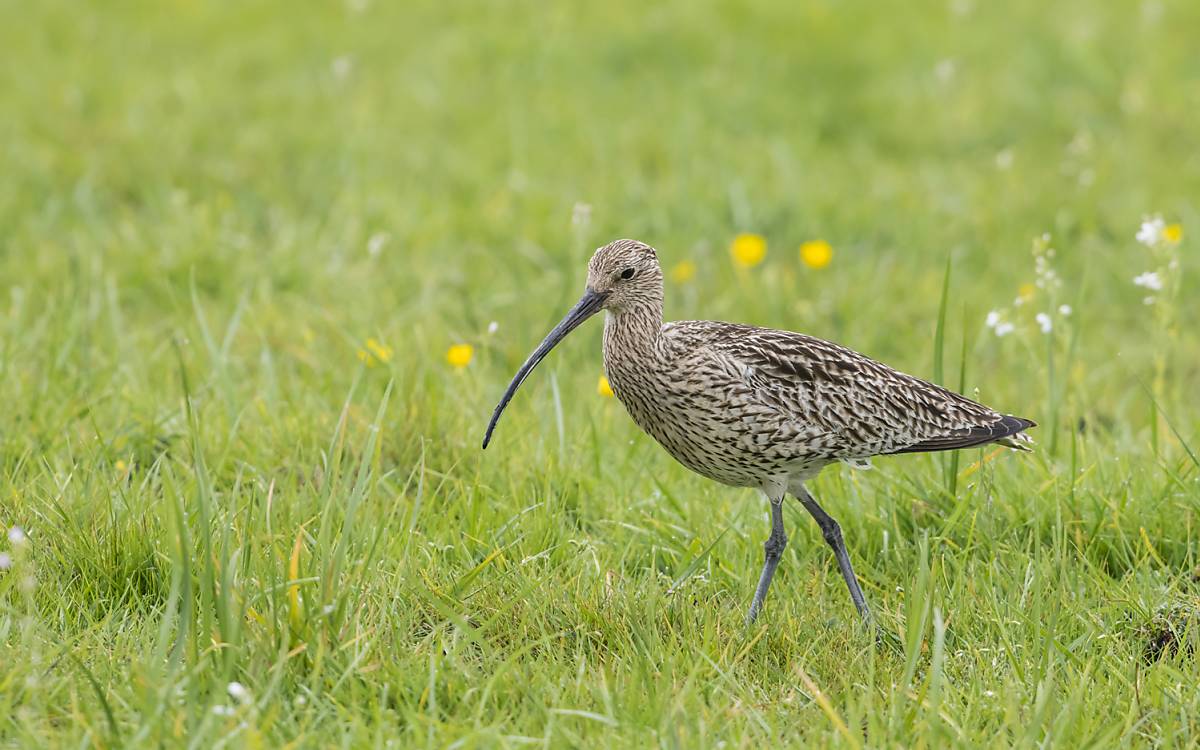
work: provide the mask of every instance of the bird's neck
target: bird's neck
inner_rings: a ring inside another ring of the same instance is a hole
[[[619,352],[626,357],[638,354],[649,354],[654,351],[660,339],[663,320],[662,306],[646,303],[626,308],[607,311],[604,332],[604,347],[606,364],[622,357],[616,356]]]

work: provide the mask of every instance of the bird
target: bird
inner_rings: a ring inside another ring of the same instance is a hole
[[[764,605],[768,591],[788,541],[782,511],[786,496],[796,497],[816,522],[835,559],[858,614],[865,623],[875,622],[851,563],[839,523],[821,507],[806,486],[826,467],[839,462],[864,469],[874,456],[964,449],[994,443],[1027,452],[1032,441],[1025,431],[1037,425],[1034,421],[1000,412],[940,386],[902,372],[841,345],[805,334],[728,322],[693,320],[664,322],[664,283],[657,251],[646,243],[622,238],[597,249],[589,261],[585,293],[520,366],[491,415],[481,447],[487,449],[502,413],[528,375],[565,337],[593,315],[604,311],[603,362],[609,386],[635,423],[687,469],[725,485],[758,489],[768,500],[771,530],[764,544],[764,561],[746,619],[753,624]]]

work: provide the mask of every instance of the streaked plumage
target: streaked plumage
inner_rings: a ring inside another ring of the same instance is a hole
[[[509,398],[540,359],[573,328],[599,309],[605,309],[604,360],[609,384],[636,423],[688,469],[725,484],[761,488],[772,502],[772,534],[767,544],[767,560],[749,617],[756,616],[786,540],[778,507],[787,491],[799,497],[825,531],[860,612],[868,615],[835,522],[822,511],[802,484],[828,465],[840,461],[859,466],[877,455],[958,449],[996,441],[1018,448],[1033,421],[1003,414],[936,385],[905,374],[844,347],[803,334],[715,321],[681,321],[663,324],[663,277],[654,249],[634,240],[619,240],[599,249],[589,263],[588,288],[582,300],[524,364],[494,413],[484,445]]]

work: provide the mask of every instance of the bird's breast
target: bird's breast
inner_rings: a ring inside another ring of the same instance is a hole
[[[765,478],[795,469],[795,457],[778,438],[785,429],[778,414],[758,403],[738,380],[712,376],[702,368],[693,368],[669,362],[646,362],[636,367],[625,361],[612,362],[606,355],[607,376],[614,392],[635,422],[684,466],[704,476],[733,486],[760,486]]]

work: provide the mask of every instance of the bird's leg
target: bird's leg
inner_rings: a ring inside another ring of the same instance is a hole
[[[818,524],[825,540],[832,549],[856,609],[863,620],[869,623],[872,621],[872,616],[852,567],[844,542],[840,527],[836,520],[826,513],[806,489],[801,487],[796,493],[801,502]]]
[[[770,502],[772,527],[770,535],[764,544],[765,559],[761,574],[747,618],[747,623],[753,623],[762,607],[774,574],[788,541],[783,522],[782,507],[784,497],[781,493],[778,497],[768,497]]]

